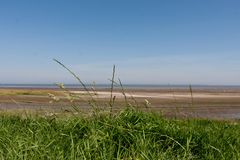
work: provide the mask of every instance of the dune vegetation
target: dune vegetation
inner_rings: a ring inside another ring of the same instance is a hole
[[[74,116],[48,116],[42,117],[34,116],[24,117],[13,115],[0,115],[0,155],[1,159],[236,159],[240,159],[240,124],[237,122],[189,119],[167,119],[158,114],[139,111],[133,108],[128,108],[112,115],[105,112],[88,115],[89,116],[79,114]]]

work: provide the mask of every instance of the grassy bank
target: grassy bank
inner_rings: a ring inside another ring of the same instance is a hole
[[[203,120],[179,120],[167,119],[155,114],[133,110],[134,109],[127,109],[112,116],[105,114],[83,116],[59,118],[33,117],[23,118],[19,116],[9,115],[0,115],[0,158],[3,159],[240,159],[240,126],[239,122],[230,122]]]

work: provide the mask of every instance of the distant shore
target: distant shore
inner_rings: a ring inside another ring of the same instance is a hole
[[[123,84],[123,87],[129,89],[172,89],[189,89],[189,87],[190,85],[175,85],[167,84],[162,85],[158,84]],[[0,90],[1,88],[18,89],[57,89],[59,88],[57,84],[0,84]],[[191,85],[191,87],[195,89],[209,89],[213,90],[220,89],[240,89],[240,85]],[[96,84],[98,85],[90,84],[86,84],[87,89],[88,88],[92,88],[93,87],[97,89],[107,89],[111,87],[111,85],[109,84]],[[79,89],[83,88],[81,85],[77,84],[65,84],[63,85],[67,88],[74,89]],[[115,88],[120,88],[122,87],[118,86],[114,85]]]

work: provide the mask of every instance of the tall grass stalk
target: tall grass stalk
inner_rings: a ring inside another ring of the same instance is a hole
[[[189,89],[191,96],[191,104],[193,107],[194,102],[193,93],[192,85],[190,83],[189,88]]]
[[[88,100],[89,105],[91,106],[94,111],[94,112],[98,112],[96,111],[100,108],[96,105],[98,105],[98,103],[96,103],[96,99],[94,98],[93,97],[86,85],[85,85],[79,77],[80,76],[78,76],[72,71],[62,63],[59,61],[55,59],[52,59],[68,71],[73,77],[77,79],[77,80],[83,88],[87,93],[87,94],[90,98],[90,100]],[[77,108],[74,104],[75,108],[74,106],[75,110]]]
[[[120,78],[118,78],[119,84],[121,88],[121,91],[124,97],[126,107],[127,105],[128,107],[128,102],[127,97],[125,91],[125,90],[121,81]]]
[[[114,96],[113,98],[113,93],[115,78],[115,64],[113,67],[112,75],[111,84],[110,95],[110,99],[109,103],[110,107],[110,114],[112,114],[113,107],[114,103],[116,97]]]
[[[195,110],[194,106],[194,102],[193,91],[192,86],[190,83],[189,88],[191,98],[191,102],[190,105],[191,113],[194,115],[192,116],[197,116]]]

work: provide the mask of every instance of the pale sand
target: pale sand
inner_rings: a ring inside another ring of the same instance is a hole
[[[163,99],[182,98],[220,98],[240,98],[240,93],[193,93],[192,95],[189,93],[165,93],[151,92],[153,93],[145,92],[135,92],[132,94],[126,93],[124,94],[128,97],[141,98],[158,98]],[[95,91],[97,92],[90,91],[89,93],[93,95],[96,94],[96,96],[94,97],[101,98],[109,98],[111,94],[111,92],[101,91]],[[112,92],[112,95],[117,97],[122,98],[124,97],[123,93],[119,92]],[[85,94],[86,96],[87,92],[85,91],[71,91],[71,93],[80,94]]]

